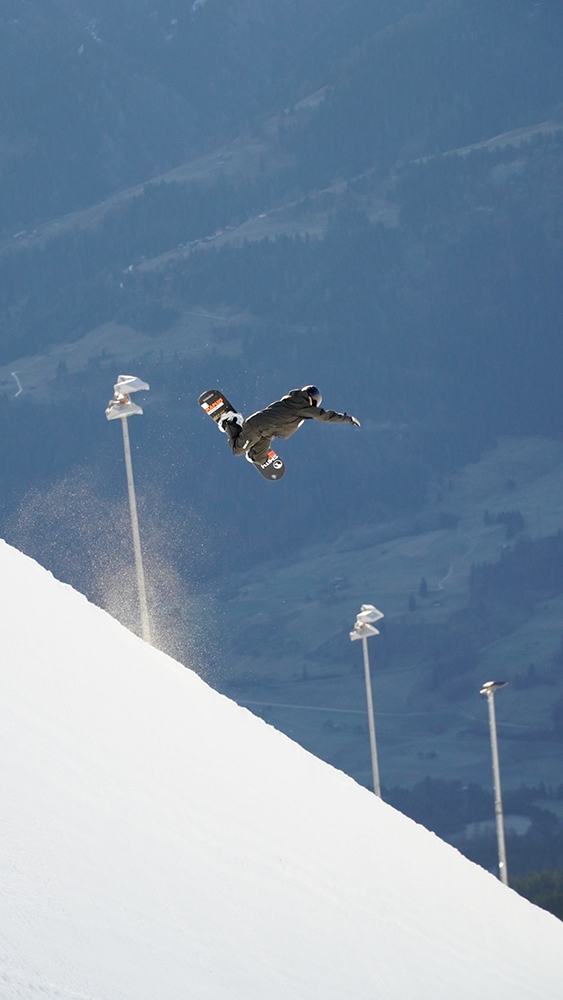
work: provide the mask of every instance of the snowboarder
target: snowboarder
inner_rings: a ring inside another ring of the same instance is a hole
[[[308,418],[331,423],[349,423],[356,427],[360,427],[360,422],[354,416],[320,408],[322,397],[320,391],[312,384],[299,389],[292,390],[281,399],[272,403],[264,409],[256,412],[244,420],[242,414],[231,411],[224,414],[218,422],[220,429],[227,434],[232,452],[236,456],[244,454],[249,461],[258,464],[266,463],[273,438],[278,437],[284,439],[289,438]]]

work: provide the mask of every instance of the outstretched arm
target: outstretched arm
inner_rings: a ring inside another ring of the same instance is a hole
[[[307,410],[307,415],[317,420],[326,422],[337,423],[349,423],[356,427],[360,427],[360,422],[356,418],[345,413],[341,413],[331,410],[325,410],[320,407],[312,406]]]

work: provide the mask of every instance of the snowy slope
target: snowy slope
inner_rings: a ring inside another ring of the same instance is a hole
[[[0,998],[13,1000],[345,1000],[561,1000],[563,977],[563,924],[527,903],[451,848],[206,685],[198,677],[137,639],[102,611],[15,550],[0,541],[1,640],[0,751]]]

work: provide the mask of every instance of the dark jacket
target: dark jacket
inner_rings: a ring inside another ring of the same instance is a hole
[[[256,433],[263,437],[271,436],[285,439],[290,437],[306,419],[313,419],[326,422],[339,423],[352,423],[352,419],[349,415],[331,410],[325,410],[315,405],[311,405],[311,397],[301,389],[290,390],[286,396],[247,418],[243,427],[244,431]]]

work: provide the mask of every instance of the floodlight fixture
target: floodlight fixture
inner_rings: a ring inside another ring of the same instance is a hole
[[[489,695],[494,694],[498,690],[507,685],[508,682],[504,681],[486,681],[483,685],[480,691],[480,695]]]
[[[132,402],[130,398],[131,393],[143,390],[147,390],[151,387],[147,383],[137,377],[129,375],[119,375],[117,381],[114,386],[114,395],[109,402],[105,412],[107,420],[119,419],[133,415],[142,415],[143,411],[141,407],[137,404]]]
[[[360,611],[356,617],[356,622],[365,623],[373,623],[380,620],[384,617],[384,614],[372,605],[366,604],[361,606]]]

